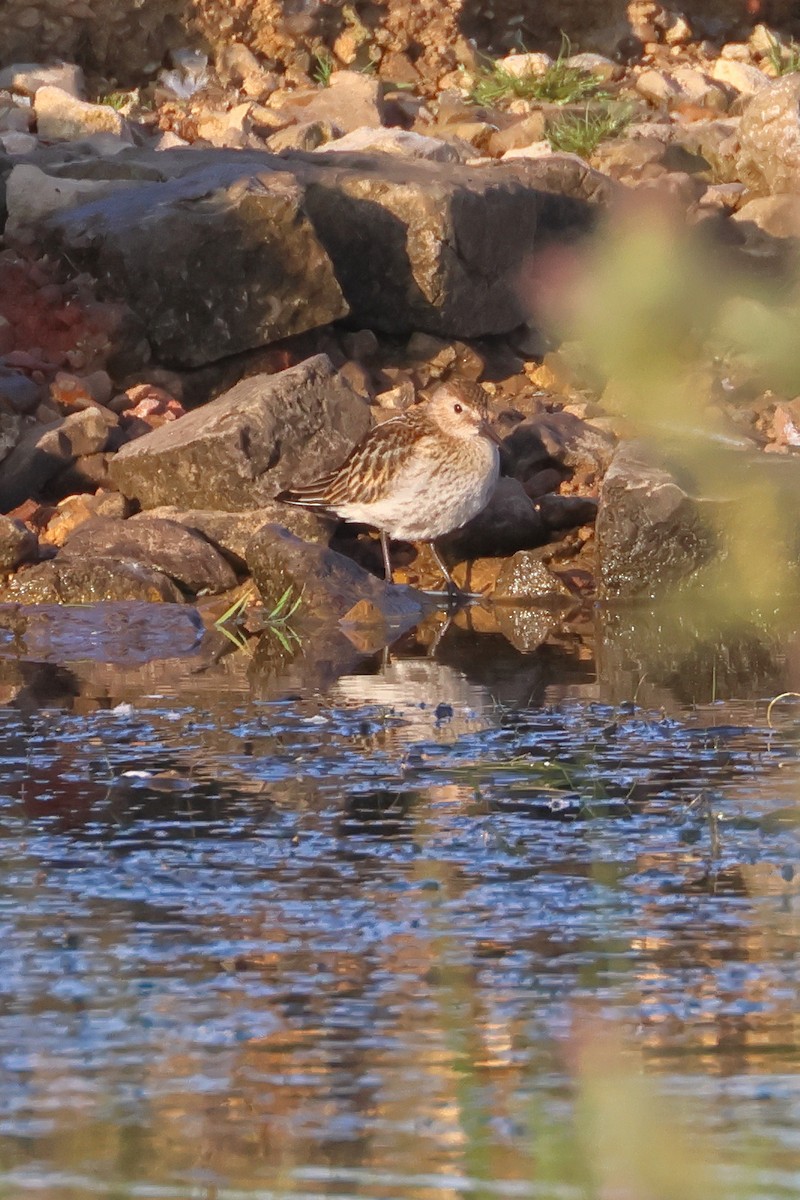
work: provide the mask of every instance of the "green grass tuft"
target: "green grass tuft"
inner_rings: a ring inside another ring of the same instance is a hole
[[[131,104],[134,99],[135,93],[128,91],[112,91],[98,98],[98,103],[112,108],[116,111],[121,111]]]
[[[292,595],[293,590],[291,584],[280,597],[270,612],[265,614],[262,619],[262,628],[274,634],[286,650],[291,650],[293,646],[301,644],[301,640],[289,623],[292,616],[297,612],[302,600],[302,591],[293,600]],[[255,585],[251,583],[236,600],[214,623],[215,627],[240,649],[245,647],[246,639],[242,631],[242,623],[245,612],[256,595]]]
[[[602,82],[584,70],[568,65],[567,61],[571,48],[568,41],[564,39],[561,51],[555,61],[542,73],[531,72],[522,76],[515,75],[503,68],[500,62],[491,62],[482,70],[471,91],[470,98],[478,105],[491,106],[504,101],[519,98],[557,104],[568,104],[591,98],[602,98],[605,94]]]
[[[622,133],[632,119],[632,111],[628,106],[618,105],[592,111],[587,107],[585,114],[568,114],[551,123],[546,134],[552,150],[573,153],[585,158],[589,158],[602,141],[617,136]]]

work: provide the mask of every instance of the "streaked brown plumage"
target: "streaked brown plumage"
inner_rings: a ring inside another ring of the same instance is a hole
[[[282,492],[277,498],[285,502],[323,510],[379,529],[387,580],[392,578],[387,539],[429,542],[450,589],[456,587],[436,548],[435,540],[465,524],[485,506],[494,489],[499,472],[497,440],[485,422],[485,394],[479,385],[457,381],[440,386],[429,401],[412,407],[371,430],[337,470],[312,483]]]

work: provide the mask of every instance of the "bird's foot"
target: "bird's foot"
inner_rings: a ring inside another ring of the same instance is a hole
[[[483,594],[464,591],[453,583],[444,589],[423,589],[423,594],[432,598],[444,600],[447,607],[451,609],[465,606],[486,599]]]

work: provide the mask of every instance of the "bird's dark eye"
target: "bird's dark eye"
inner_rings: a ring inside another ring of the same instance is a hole
[[[453,411],[457,414],[458,414],[462,413],[463,409],[461,404],[455,403]]]

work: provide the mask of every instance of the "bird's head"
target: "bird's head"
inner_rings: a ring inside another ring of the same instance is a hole
[[[452,381],[439,386],[427,403],[428,413],[437,426],[447,435],[467,440],[478,437],[485,437],[499,444],[499,440],[487,423],[487,395],[479,384],[466,381]]]

